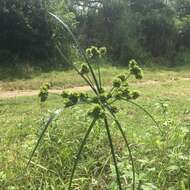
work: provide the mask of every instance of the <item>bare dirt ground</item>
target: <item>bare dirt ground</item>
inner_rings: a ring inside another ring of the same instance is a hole
[[[0,99],[12,98],[24,96],[34,96],[39,94],[39,90],[21,90],[17,91],[0,91]],[[64,90],[72,92],[89,91],[90,89],[91,88],[87,86],[84,86],[80,87],[76,87],[65,89],[52,89],[48,91],[51,93],[61,94],[63,91]]]
[[[0,99],[14,98],[19,97],[26,96],[34,96],[39,94],[39,90],[21,90],[19,91],[0,91]],[[81,87],[76,87],[64,89],[52,89],[48,91],[51,93],[61,94],[63,91],[63,90],[72,92],[89,91],[90,89],[90,87],[88,86],[79,86]],[[159,81],[153,80],[150,80],[146,81],[140,81],[134,84],[138,86],[145,85],[154,85],[162,83],[166,83],[174,81],[175,80],[161,81],[163,82]],[[190,82],[190,78],[180,78],[180,80],[189,80]]]

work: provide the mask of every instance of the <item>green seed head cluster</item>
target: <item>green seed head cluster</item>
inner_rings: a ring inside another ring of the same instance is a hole
[[[128,100],[133,99],[133,100],[137,99],[140,95],[140,93],[136,91],[132,91],[128,88],[130,87],[123,87],[122,85],[122,87],[115,90],[113,94],[116,99],[121,99],[123,98]]]
[[[120,99],[124,98],[129,100],[130,99],[137,99],[139,97],[139,93],[135,91],[131,91],[128,84],[127,79],[127,75],[123,74],[121,74],[117,76],[113,81],[113,90],[112,97],[113,95],[115,99]]]
[[[90,112],[89,110],[88,115],[92,117],[97,119],[100,118],[104,118],[105,114],[101,107],[102,106],[97,105],[95,106],[94,107]]]
[[[126,81],[127,78],[125,74],[121,74],[116,77],[122,81],[122,82]]]
[[[65,102],[66,107],[72,106],[75,105],[80,102],[84,102],[87,101],[88,97],[88,95],[84,93],[70,93],[63,91],[61,95],[65,100],[66,98],[66,104]]]
[[[100,101],[102,102],[106,102],[107,99],[108,101],[108,98],[107,93],[101,93],[99,96]]]
[[[88,58],[92,58],[93,54],[92,53],[91,48],[87,48],[86,50],[86,54]]]
[[[39,94],[40,100],[41,102],[45,102],[47,100],[48,96],[48,91],[51,86],[51,84],[49,83],[45,83],[40,89],[40,93]]]
[[[98,58],[100,54],[99,50],[96,46],[92,46],[91,49],[91,53],[92,51],[93,58]]]
[[[113,87],[114,88],[120,88],[122,86],[128,86],[127,77],[125,74],[122,74],[118,75],[113,81],[113,85],[112,83]]]
[[[135,60],[131,60],[129,63],[129,70],[131,74],[135,76],[136,79],[142,79],[143,77],[142,69],[140,68]]]
[[[100,54],[103,58],[103,56],[106,56],[107,52],[107,51],[106,47],[102,47],[100,48],[99,49]]]
[[[131,98],[135,100],[136,99],[140,96],[140,93],[138,91],[135,91],[131,92]]]
[[[61,95],[64,99],[69,97],[69,93],[65,92],[64,90]]]
[[[87,57],[94,59],[100,58],[105,56],[107,54],[107,50],[106,47],[100,47],[99,49],[95,46],[91,46],[91,47],[86,49],[86,53]]]
[[[89,97],[88,98],[88,94],[81,92],[83,93],[79,93],[79,99],[82,103],[83,102],[87,101]]]
[[[112,99],[112,94],[108,92],[109,93],[105,92],[102,92],[104,93],[100,93],[99,96],[96,96],[91,99],[91,102],[96,104],[100,102],[103,103],[104,103],[110,99],[111,97]]]
[[[115,78],[113,81],[113,86],[114,88],[118,88],[121,87],[122,83],[122,80],[119,78]]]
[[[127,98],[127,100],[130,96],[129,97],[130,92],[128,88],[124,88],[122,87],[117,89],[113,92],[115,93],[113,94],[116,99],[118,99]]]
[[[84,75],[89,73],[89,67],[87,66],[88,65],[83,63],[81,66],[80,71],[79,70],[80,74]]]
[[[116,113],[119,112],[118,108],[115,106],[111,106],[110,109],[112,113]]]

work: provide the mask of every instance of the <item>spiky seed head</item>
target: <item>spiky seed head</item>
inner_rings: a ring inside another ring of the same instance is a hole
[[[123,81],[125,82],[121,85],[124,87],[129,87],[129,85],[127,81]]]
[[[140,69],[138,73],[135,75],[136,79],[142,79],[143,77],[143,73],[141,69]]]
[[[114,97],[119,100],[120,99],[122,98],[123,94],[124,93],[120,90],[122,89],[117,89],[114,94]]]
[[[51,86],[51,84],[50,83],[46,83],[44,84],[40,87],[40,91],[38,95],[40,99],[41,102],[45,102],[47,99],[49,94],[48,91]]]
[[[45,83],[44,86],[45,87],[48,89],[51,87],[51,83]]]
[[[129,70],[131,74],[135,76],[136,79],[142,79],[143,78],[143,74],[142,69],[138,66],[137,62],[133,59],[129,61]]]
[[[76,104],[78,101],[79,96],[78,93],[70,93],[68,97],[69,100],[74,104]]]
[[[138,65],[136,61],[136,60],[133,59],[129,61],[129,68],[133,68],[134,66]]]
[[[100,55],[103,57],[104,56],[107,54],[107,50],[106,47],[103,47],[99,48]]]
[[[105,91],[105,89],[104,88],[100,88],[100,93],[104,93]]]
[[[89,73],[89,69],[87,65],[83,63],[81,66],[81,68],[79,72],[80,72],[80,74],[84,75]]]
[[[135,91],[131,92],[131,98],[135,100],[136,99],[140,96],[140,93],[138,91]]]
[[[87,48],[86,50],[86,54],[88,58],[91,58],[93,55],[91,49],[92,48]]]
[[[69,97],[69,93],[65,91],[64,90],[61,94],[62,97],[64,98],[68,98]]]
[[[66,103],[65,104],[66,107],[72,106],[78,103],[79,98],[79,94],[77,93],[69,93],[67,99]]]
[[[90,116],[94,118],[98,118],[96,119],[100,118],[103,118],[105,115],[102,109],[99,105],[97,105],[91,110],[93,111],[89,111],[88,114]]]
[[[123,83],[126,79],[126,75],[125,74],[121,74],[116,77],[119,78]]]
[[[142,79],[143,77],[142,69],[137,65],[135,65],[135,66],[130,68],[130,73],[135,76],[136,79]]]
[[[121,79],[117,78],[116,77],[113,81],[113,87],[115,88],[119,88],[120,87],[122,83]]]
[[[80,101],[86,101],[88,98],[88,94],[84,93],[79,93],[79,97]]]
[[[100,56],[100,53],[97,47],[93,46],[91,46],[91,48],[92,58],[96,59],[97,58]]]
[[[41,92],[40,90],[39,97],[41,102],[45,102],[47,100],[48,96],[48,91],[44,90],[42,90]]]

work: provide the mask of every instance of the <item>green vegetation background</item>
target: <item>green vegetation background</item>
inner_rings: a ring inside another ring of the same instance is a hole
[[[78,56],[71,40],[67,33],[48,15],[48,11],[55,13],[63,19],[73,30],[84,48],[94,45],[99,47],[106,46],[109,53],[108,58],[102,65],[105,86],[110,86],[113,76],[125,71],[129,59],[134,58],[139,62],[144,65],[145,77],[140,83],[130,81],[133,87],[141,90],[142,94],[138,102],[154,115],[165,133],[166,139],[162,139],[154,125],[142,112],[128,105],[118,104],[122,111],[119,115],[125,130],[128,134],[135,159],[138,183],[142,190],[190,190],[190,130],[189,126],[190,118],[189,64],[190,32],[190,0],[67,0],[45,1],[35,0],[30,1],[24,0],[0,0],[0,90],[4,91],[11,90],[38,90],[42,83],[51,82],[55,88],[70,87],[84,84],[72,69],[66,70],[67,64],[58,53],[57,49],[61,49],[67,60],[78,60]],[[68,180],[78,146],[87,128],[88,120],[83,109],[88,110],[88,106],[74,108],[62,114],[60,118],[53,122],[46,135],[31,164],[30,168],[26,173],[24,170],[30,154],[42,129],[39,127],[47,118],[52,110],[62,106],[62,100],[51,94],[48,102],[41,106],[37,97],[24,97],[9,99],[0,99],[0,190],[54,190],[68,188]],[[78,167],[74,182],[75,189],[90,190],[118,189],[115,179],[115,173],[107,141],[105,137],[105,130],[101,128],[102,124],[98,123],[86,146]],[[123,183],[127,184],[131,182],[132,177],[128,156],[124,143],[112,123],[112,132]],[[112,62],[115,66],[106,64]],[[169,65],[174,67],[164,67]]]
[[[39,65],[42,67],[54,67],[60,65],[68,66],[65,60],[60,57],[57,50],[59,48],[63,51],[65,56],[68,60],[75,59],[77,55],[73,49],[73,43],[65,30],[61,27],[49,16],[48,11],[52,12],[61,18],[72,28],[83,47],[86,48],[91,45],[95,45],[99,47],[106,46],[109,53],[109,59],[116,64],[120,64],[127,65],[128,60],[133,58],[142,63],[152,60],[158,64],[169,65],[179,65],[188,63],[189,58],[190,38],[190,4],[189,0],[113,0],[57,0],[53,1],[49,0],[34,0],[30,1],[24,0],[4,0],[0,2],[0,66],[10,65],[13,66],[28,63],[34,65]]]

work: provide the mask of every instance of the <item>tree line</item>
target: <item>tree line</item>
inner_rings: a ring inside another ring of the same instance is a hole
[[[148,58],[165,58],[172,60],[181,53],[190,51],[190,0],[53,0],[0,0],[0,64],[8,63],[16,58],[25,59],[32,59],[53,60],[52,65],[63,59],[59,54],[59,50],[63,51],[65,59],[72,59],[76,56],[73,50],[73,44],[67,32],[62,29],[48,13],[50,11],[62,18],[71,28],[77,36],[83,47],[86,48],[92,45],[100,46],[106,46],[108,50],[110,59],[119,64],[125,64],[129,59],[134,58],[139,59],[143,62]],[[67,64],[64,60],[63,64]]]

